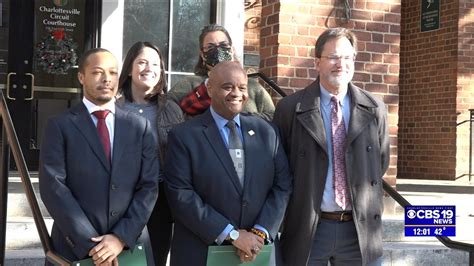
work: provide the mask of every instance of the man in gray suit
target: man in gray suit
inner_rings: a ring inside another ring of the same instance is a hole
[[[117,257],[124,248],[133,249],[139,237],[147,244],[147,236],[145,226],[157,198],[158,162],[156,155],[156,143],[148,121],[120,108],[113,103],[118,81],[118,68],[116,59],[108,50],[98,48],[87,51],[80,59],[78,78],[83,87],[84,97],[82,103],[55,117],[49,119],[46,127],[41,149],[39,174],[41,198],[54,220],[51,236],[55,250],[62,256],[72,261],[81,259],[91,256],[96,265],[109,265],[117,262]]]
[[[231,244],[236,247],[237,254],[242,261],[252,261],[259,252],[265,240],[271,242],[277,239],[277,233],[285,211],[292,187],[292,183],[287,160],[276,129],[268,122],[260,118],[240,114],[247,100],[247,75],[238,62],[222,62],[215,66],[209,76],[208,91],[212,99],[211,106],[205,113],[177,126],[169,134],[169,151],[165,171],[167,194],[170,206],[175,218],[175,225],[171,251],[171,266],[206,265],[208,249],[209,245]]]
[[[281,238],[282,253],[285,265],[328,265],[328,261],[333,265],[363,265],[380,263],[382,252],[382,226],[383,198],[382,178],[389,164],[390,151],[386,109],[384,103],[369,93],[360,89],[351,83],[354,72],[354,65],[356,53],[356,36],[345,28],[326,29],[315,42],[316,68],[319,73],[318,79],[303,90],[281,100],[276,109],[274,121],[280,129],[283,144],[287,153],[294,176],[294,192],[290,200],[284,222]]]

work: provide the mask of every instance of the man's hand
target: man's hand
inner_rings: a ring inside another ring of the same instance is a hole
[[[264,244],[263,239],[259,237],[252,233],[248,232],[244,230],[239,230],[239,238],[231,243],[238,249],[237,254],[240,258],[242,262],[247,262],[255,260],[256,257],[262,248]]]
[[[98,244],[89,251],[89,256],[91,256],[93,260],[95,265],[116,265],[118,266],[118,262],[117,257],[122,251],[124,247],[124,243],[116,236],[113,234],[109,234],[105,235],[99,236],[90,239]]]
[[[240,249],[236,249],[236,253],[238,257],[239,256],[241,262],[244,263],[254,261],[256,258],[257,254],[253,254],[252,256],[249,256],[241,250]]]

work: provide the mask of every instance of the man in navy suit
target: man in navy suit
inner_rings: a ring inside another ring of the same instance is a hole
[[[233,244],[236,248],[237,254],[243,262],[255,260],[265,241],[271,242],[276,240],[279,227],[283,218],[292,187],[292,181],[286,156],[282,148],[277,131],[271,124],[257,117],[240,115],[248,97],[247,88],[247,75],[238,62],[222,62],[215,66],[209,75],[208,90],[212,100],[210,109],[203,114],[177,126],[169,135],[169,151],[165,170],[166,186],[169,203],[175,217],[175,225],[171,251],[171,266],[190,265],[206,265],[208,245]],[[236,140],[242,148],[233,147]]]
[[[113,55],[105,49],[98,48],[87,51],[80,59],[78,78],[83,87],[84,98],[81,103],[60,115],[49,119],[46,127],[41,149],[39,177],[41,197],[54,221],[51,236],[55,250],[62,256],[72,261],[91,256],[96,264],[110,265],[117,262],[117,257],[124,248],[134,249],[139,237],[146,242],[147,238],[145,226],[157,198],[158,164],[156,153],[156,140],[151,133],[149,122],[116,106],[114,100],[118,82],[118,70],[117,61]],[[98,132],[99,120],[96,116],[96,111],[106,112],[105,120],[107,141],[103,140]]]

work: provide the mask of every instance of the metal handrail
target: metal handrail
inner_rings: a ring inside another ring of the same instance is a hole
[[[468,119],[458,123],[457,124],[456,126],[459,126],[465,123],[470,122],[469,129],[469,134],[470,138],[469,143],[469,172],[467,175],[469,176],[469,182],[470,182],[473,175],[472,170],[472,159],[473,153],[474,129],[473,131],[474,123],[474,109],[469,109],[470,113],[470,119]],[[460,176],[465,176],[466,174],[464,174]]]
[[[8,108],[5,99],[3,91],[0,90],[0,113],[3,123],[4,131],[6,135],[2,135],[2,138],[8,137],[8,144],[11,148],[15,163],[19,173],[27,199],[31,209],[36,227],[40,238],[45,255],[48,261],[57,265],[70,265],[70,262],[60,256],[54,251],[49,234],[47,229],[36,198],[33,187],[30,180],[30,176],[24,158]],[[8,180],[8,170],[5,176],[1,176]]]
[[[437,240],[441,242],[445,246],[452,249],[456,249],[468,252],[469,256],[469,265],[474,265],[474,246],[473,244],[456,241],[452,240],[448,237],[444,236],[436,236]],[[383,184],[383,188],[385,192],[397,202],[400,206],[404,207],[412,205],[406,199],[384,180],[382,180]],[[253,73],[248,75],[248,77],[254,77],[258,76],[276,92],[282,97],[288,96],[275,82],[271,80],[262,73]],[[471,119],[473,119],[472,116],[471,114]],[[474,114],[474,108],[473,111]]]

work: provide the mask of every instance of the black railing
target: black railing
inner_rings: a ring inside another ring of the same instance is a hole
[[[0,211],[2,226],[0,239],[1,257],[0,265],[4,265],[5,253],[6,218],[7,214],[6,205],[6,200],[8,192],[8,173],[10,148],[24,188],[26,197],[32,212],[34,220],[45,255],[48,261],[57,265],[70,265],[70,262],[58,255],[53,249],[52,243],[37,201],[32,184],[31,185],[30,176],[18,140],[4,96],[3,91],[0,89],[0,114],[3,122],[2,149],[1,182],[1,188],[2,200],[5,200]]]
[[[468,252],[469,256],[469,265],[474,265],[474,245],[472,244],[456,241],[451,240],[449,237],[441,236],[436,236],[437,240],[441,242],[445,246],[449,248],[463,251]],[[384,180],[383,180],[383,188],[385,192],[397,202],[400,206],[404,207],[412,205],[406,199]],[[275,82],[271,80],[262,73],[253,73],[248,75],[248,77],[259,77],[276,92],[282,97],[288,96]],[[470,159],[471,159],[472,144],[473,138],[474,111],[474,109],[470,109],[471,113],[471,119],[461,122],[464,123],[470,121],[471,123],[470,134],[471,132],[470,151]],[[471,162],[470,160],[469,171],[469,175],[471,176]]]
[[[457,126],[459,126],[465,123],[470,122],[469,129],[469,138],[470,136],[469,143],[469,172],[468,174],[469,178],[469,182],[471,182],[471,177],[473,176],[472,171],[473,170],[472,163],[473,150],[474,132],[474,109],[469,109],[470,113],[470,119],[462,121],[463,122],[457,123]],[[464,175],[461,176],[465,176],[465,173]]]

